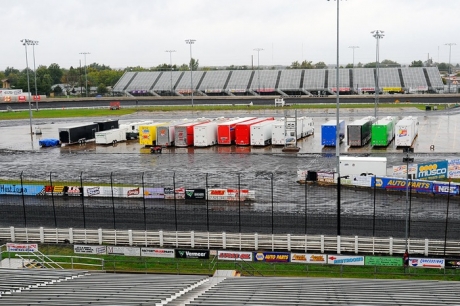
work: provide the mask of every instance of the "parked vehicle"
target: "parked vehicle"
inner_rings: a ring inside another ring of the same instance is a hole
[[[175,127],[177,124],[189,122],[188,121],[187,119],[183,119],[183,120],[171,122],[167,124],[157,126],[156,134],[156,145],[165,147],[174,146],[175,140]]]
[[[396,117],[388,116],[387,117],[380,119],[373,124],[371,131],[371,145],[374,146],[384,146],[384,147],[389,145],[393,139],[395,135],[395,131]]]
[[[99,127],[98,131],[106,131],[106,130],[119,128],[119,120],[117,119],[115,120],[109,119],[106,120],[93,122],[99,125],[97,126]]]
[[[247,121],[239,123],[235,126],[235,144],[238,145],[250,145],[251,126],[260,122],[274,120],[274,117],[267,117],[263,118],[257,118]]]
[[[217,144],[217,130],[218,122],[219,121],[216,120],[194,126],[194,146],[199,147],[203,147],[212,146]]]
[[[112,129],[104,131],[100,131],[95,133],[96,144],[115,144],[119,142],[125,141],[127,140],[126,135],[126,130],[123,128],[119,128],[117,129]]]
[[[139,127],[143,125],[149,125],[153,123],[153,121],[141,121],[139,122],[135,122],[123,124],[120,124],[120,128],[122,128],[126,130],[126,136],[127,140],[134,139],[138,139],[139,137]]]
[[[152,146],[156,144],[156,131],[158,126],[163,125],[168,123],[166,122],[162,122],[160,123],[154,123],[147,125],[143,125],[139,127],[139,142],[141,145],[148,146]]]
[[[183,123],[175,126],[175,141],[174,145],[177,147],[185,147],[194,145],[194,126],[200,125],[212,121],[209,119],[199,119],[198,121]]]
[[[272,131],[274,120],[270,120],[268,121],[264,121],[250,126],[251,134],[250,140],[252,146],[263,146],[270,145],[271,143],[272,135]]]
[[[96,123],[89,123],[91,124],[86,124],[60,128],[58,129],[59,135],[59,140],[62,145],[78,143],[83,143],[89,140],[93,140],[95,137],[95,133],[99,131],[99,125]]]
[[[321,142],[323,146],[336,146],[337,138],[336,132],[337,130],[337,120],[331,120],[321,125],[321,134],[322,134],[321,138]],[[339,144],[342,143],[342,142],[345,137],[345,121],[343,120],[339,120],[339,125],[338,123],[339,131]]]
[[[372,125],[375,121],[375,117],[369,116],[364,118],[356,120],[347,125],[347,142],[350,147],[360,147],[366,145],[371,139]]]
[[[387,157],[358,157],[340,156],[340,176],[349,176],[353,175],[358,176],[387,176]]]
[[[234,144],[236,139],[235,132],[235,128],[237,124],[251,120],[256,119],[256,117],[246,117],[242,118],[239,118],[218,124],[218,144],[223,145],[229,145]]]
[[[419,123],[417,117],[409,116],[405,117],[398,122],[395,127],[395,145],[398,147],[410,147],[418,134],[418,127]]]
[[[285,121],[283,117],[282,119],[278,119],[273,122],[272,133],[272,145],[285,145]]]

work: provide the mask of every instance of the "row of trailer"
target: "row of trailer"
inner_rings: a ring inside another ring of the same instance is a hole
[[[336,120],[331,120],[321,125],[321,142],[323,146],[336,146],[337,139],[341,144],[346,137],[347,143],[350,147],[362,147],[370,142],[372,146],[378,146],[385,147],[389,145],[394,139],[396,147],[410,147],[418,134],[418,118],[411,116],[405,117],[398,121],[396,116],[388,116],[377,121],[375,117],[369,116],[354,121],[345,126],[345,120],[340,120],[338,125]],[[338,135],[336,133],[338,126]]]

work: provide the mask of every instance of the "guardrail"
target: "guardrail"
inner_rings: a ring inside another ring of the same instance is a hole
[[[93,229],[55,228],[25,228],[9,227],[0,229],[0,241],[46,243],[94,244],[99,245],[154,246],[164,248],[186,248],[261,251],[295,251],[309,253],[315,252],[338,254],[371,254],[388,255],[403,254],[406,247],[406,240],[389,237],[338,236],[316,235],[309,235],[241,233],[180,231],[149,231]],[[412,255],[419,254],[425,256],[457,256],[460,252],[460,241],[445,241],[430,239],[408,239],[407,244]]]

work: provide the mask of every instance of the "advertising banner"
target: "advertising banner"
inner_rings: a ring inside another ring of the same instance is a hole
[[[318,182],[333,183],[334,183],[334,173],[330,172],[317,172],[317,178]]]
[[[378,266],[403,266],[403,259],[398,257],[380,256],[365,256],[365,265]]]
[[[364,256],[355,256],[335,255],[329,255],[328,258],[328,264],[341,265],[364,265]]]
[[[140,250],[141,256],[150,257],[169,258],[174,258],[175,256],[175,254],[174,249],[164,249],[158,248],[142,247]]]
[[[448,160],[448,178],[460,178],[460,159],[456,159],[454,160]]]
[[[122,192],[122,197],[133,198],[139,198],[143,197],[142,187],[122,187],[121,189],[123,193]]]
[[[451,183],[450,185],[445,183],[433,183],[433,193],[439,194],[443,194],[458,195],[459,193],[459,185],[453,184]]]
[[[444,268],[445,266],[445,259],[433,258],[416,258],[410,257],[409,260],[409,265],[413,267],[422,268]]]
[[[135,256],[140,256],[140,248],[138,247],[131,247],[111,246],[107,246],[107,254],[110,255],[116,255]]]
[[[254,261],[273,262],[290,262],[290,257],[291,253],[283,252],[254,252]]]
[[[247,252],[229,251],[218,251],[217,255],[219,260],[239,261],[253,261],[253,256],[252,252]]]
[[[21,185],[17,184],[0,184],[0,194],[5,195],[37,195],[44,189],[44,185],[23,185],[21,188]]]
[[[448,164],[447,160],[443,160],[445,161],[432,162],[419,164],[417,166],[417,177],[418,179],[429,180],[434,180],[447,178],[448,170]]]
[[[113,192],[111,187],[109,186],[84,186],[84,195],[88,197],[123,197],[123,187],[113,187]]]
[[[175,189],[175,193],[173,190],[173,188],[164,188],[164,193],[165,199],[185,199],[185,188],[181,187]]]
[[[38,250],[38,244],[27,244],[11,243],[7,243],[6,245],[8,253],[9,252],[37,252]]]
[[[164,189],[165,188],[150,188],[146,187],[145,189],[144,187],[144,196],[145,198],[149,198],[164,199],[165,198]]]
[[[185,192],[185,199],[198,200],[205,200],[206,198],[206,193],[205,189],[186,189]]]
[[[409,183],[409,187],[411,192],[424,192],[431,193],[433,188],[432,187],[432,183],[430,182],[418,180],[412,180],[406,181],[406,179],[392,178],[380,177],[376,177],[376,187],[388,190],[405,191],[406,189],[407,182]]]
[[[305,263],[314,264],[312,263],[321,264],[326,264],[327,262],[327,256],[324,254],[315,254],[295,253],[291,253],[291,262],[294,263]]]
[[[102,246],[98,245],[99,246],[83,245],[74,245],[74,253],[81,254],[106,254],[106,246]]]
[[[65,195],[70,196],[81,196],[83,193],[83,189],[81,187],[77,186],[65,186]]]
[[[189,259],[193,258],[198,259],[209,259],[210,251],[208,250],[191,250],[179,249],[175,249],[175,257],[178,258],[185,258]]]
[[[460,258],[449,258],[445,259],[445,268],[454,269],[460,269]]]
[[[253,199],[255,198],[254,193],[247,189],[241,189],[241,190],[229,188],[222,188],[218,189],[208,189],[208,199],[211,200],[237,201],[244,201],[248,199]]]

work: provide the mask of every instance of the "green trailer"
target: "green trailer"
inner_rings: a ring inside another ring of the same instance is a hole
[[[394,130],[397,119],[396,117],[389,116],[382,119],[380,119],[372,125],[371,142],[371,146],[388,146],[394,138]]]

